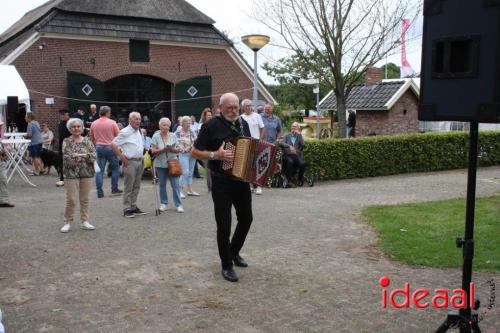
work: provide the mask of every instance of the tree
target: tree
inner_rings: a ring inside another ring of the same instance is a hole
[[[273,39],[273,44],[286,48],[296,57],[297,63],[303,63],[307,69],[335,92],[339,123],[339,136],[345,137],[345,111],[347,98],[352,88],[369,69],[399,47],[401,20],[411,15],[416,16],[421,8],[420,1],[402,0],[256,0],[256,18],[276,34],[280,40]]]
[[[393,63],[387,63],[387,65],[382,66],[382,70],[383,68],[384,72],[387,72],[387,79],[399,79],[400,77],[400,67]],[[387,70],[386,68],[387,66]]]
[[[268,75],[274,78],[280,85],[272,85],[268,86],[269,90],[279,103],[289,105],[296,109],[302,108],[306,109],[316,109],[316,96],[313,94],[311,85],[299,83],[301,78],[306,78],[313,77],[313,72],[307,68],[307,64],[302,63],[297,57],[293,56],[283,58],[278,61],[276,65],[273,65],[268,62],[264,63],[262,67],[266,71]],[[329,88],[325,86],[320,87],[320,99],[324,96]]]

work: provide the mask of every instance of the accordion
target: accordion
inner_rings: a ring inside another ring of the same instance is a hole
[[[223,173],[243,182],[248,182],[260,186],[266,186],[270,187],[272,178],[277,171],[277,167],[281,160],[281,149],[277,148],[274,144],[252,138],[244,137],[237,137],[225,143],[225,150],[230,150],[234,152],[234,157],[232,161],[223,161],[221,168]]]

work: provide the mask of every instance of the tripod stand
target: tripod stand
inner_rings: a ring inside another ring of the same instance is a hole
[[[474,299],[474,309],[470,309],[470,290],[469,286],[472,279],[472,266],[474,245],[473,236],[474,222],[476,183],[478,140],[478,122],[473,120],[470,124],[470,138],[469,155],[468,172],[467,191],[466,208],[465,231],[464,238],[459,238],[455,241],[457,246],[463,249],[462,287],[467,293],[467,308],[462,309],[458,312],[450,312],[445,320],[435,332],[440,333],[446,332],[451,328],[458,328],[461,333],[481,333],[478,322],[478,315],[476,311],[479,307],[479,301]]]

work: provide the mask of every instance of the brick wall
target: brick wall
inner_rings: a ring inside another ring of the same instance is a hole
[[[373,132],[377,135],[384,135],[401,133],[418,132],[419,128],[418,113],[418,100],[414,93],[410,89],[405,92],[391,109],[387,111],[388,110],[358,110],[356,113],[357,117],[356,128],[356,132],[357,136],[366,136]]]
[[[130,63],[129,58],[129,44],[124,42],[88,41],[64,39],[42,38],[33,45],[15,60],[14,64],[29,89],[46,93],[55,96],[67,97],[67,71],[74,71],[92,76],[102,81],[108,80],[118,76],[129,74],[145,74],[155,76],[170,82],[175,83],[197,76],[212,75],[212,95],[218,95],[230,91],[239,91],[248,89],[237,94],[242,98],[251,98],[253,83],[233,60],[225,50],[156,45],[150,45],[150,63]],[[30,95],[33,101],[33,108],[37,115],[39,122],[47,122],[54,131],[59,121],[58,109],[67,108],[67,100],[56,97],[54,106],[45,105],[45,95],[35,93],[31,91]],[[219,96],[212,97],[212,105],[217,105]],[[95,65],[91,63],[91,58],[95,59]],[[38,48],[44,42],[44,49]],[[176,99],[173,92],[172,98]]]

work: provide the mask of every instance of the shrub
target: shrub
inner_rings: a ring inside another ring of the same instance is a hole
[[[434,171],[463,168],[467,167],[468,159],[469,134],[462,132],[442,132],[438,133],[411,134],[387,136],[369,137],[350,139],[309,140],[304,149],[304,157],[306,161],[308,173],[314,174],[317,180],[327,180],[379,176],[404,173]],[[479,132],[478,165],[483,166],[500,165],[500,131]]]

